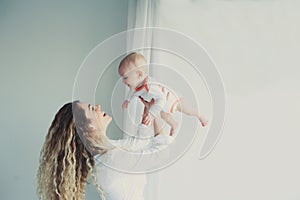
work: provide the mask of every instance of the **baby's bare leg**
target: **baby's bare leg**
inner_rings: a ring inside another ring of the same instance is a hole
[[[153,124],[154,128],[154,132],[155,136],[160,135],[158,134],[163,134],[163,123],[162,118],[158,117],[154,119]]]
[[[176,110],[190,116],[194,116],[197,117],[203,127],[207,125],[208,121],[205,117],[204,115],[199,112],[194,108],[192,108],[192,106],[187,101],[182,98],[180,98],[179,102],[176,107],[175,110]]]
[[[166,123],[170,125],[171,126],[170,135],[172,136],[175,132],[177,128],[178,124],[179,123],[175,121],[172,115],[163,111],[161,111],[161,118],[166,121]]]

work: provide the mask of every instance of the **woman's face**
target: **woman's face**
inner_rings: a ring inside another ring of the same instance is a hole
[[[90,125],[92,129],[99,130],[104,133],[106,133],[106,130],[108,126],[112,119],[111,117],[102,110],[100,105],[97,105],[93,106],[87,103],[80,102],[79,101],[78,106],[84,110],[85,116],[90,123],[89,125]]]

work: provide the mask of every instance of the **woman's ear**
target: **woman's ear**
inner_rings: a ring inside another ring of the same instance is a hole
[[[96,130],[96,126],[95,126],[91,124],[89,124],[88,127],[91,131],[95,131]]]
[[[141,70],[137,70],[138,76],[138,78],[142,78],[144,74],[145,73]]]

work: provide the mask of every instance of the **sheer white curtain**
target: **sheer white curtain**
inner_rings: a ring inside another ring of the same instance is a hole
[[[147,0],[143,1],[135,0],[129,0],[128,9],[128,22],[127,29],[141,29],[147,27],[151,27],[155,26],[155,11],[157,4],[157,0]],[[146,30],[135,32],[132,34],[128,34],[127,41],[127,52],[135,51],[140,53],[144,55],[148,62],[152,62],[153,59],[152,56],[151,44],[153,35],[151,29],[144,29]],[[136,132],[134,125],[140,123],[140,115],[143,109],[143,105],[134,100],[129,108],[125,113],[123,123],[123,127],[126,132],[132,134]],[[128,91],[126,88],[125,95],[126,95]],[[142,49],[139,47],[144,47]]]
[[[157,8],[158,4],[158,0],[142,0],[144,1],[136,0],[129,0],[128,9],[128,22],[127,29],[139,29],[147,27],[154,27],[155,25],[156,17],[155,12]],[[148,63],[154,62],[154,57],[153,52],[151,48],[151,44],[153,39],[153,35],[151,29],[146,29],[142,31],[142,33],[139,30],[139,34],[132,34],[128,35],[127,40],[127,52],[135,51],[141,53],[147,59]],[[140,123],[141,118],[141,114],[143,110],[143,105],[136,100],[133,102],[131,102],[131,105],[127,111],[125,111],[123,126],[124,130],[131,134],[135,133],[136,129],[133,125]],[[148,200],[159,199],[158,195],[159,193],[158,189],[159,187],[158,182],[159,174],[157,173],[147,174],[147,183],[145,193],[145,199]],[[154,73],[150,67],[149,72],[153,77]],[[138,49],[135,47],[146,47],[143,49]],[[125,91],[125,96],[128,91],[129,90]]]

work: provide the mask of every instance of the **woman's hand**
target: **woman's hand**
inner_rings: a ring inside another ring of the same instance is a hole
[[[147,114],[143,114],[142,124],[143,122],[143,124],[148,126],[151,125],[154,119],[154,117],[149,113]]]
[[[149,102],[145,101],[142,97],[139,96],[139,97],[141,101],[144,105],[144,111],[142,120],[142,124],[147,125],[147,126],[151,125],[154,118],[153,117],[149,112],[149,111],[151,107],[155,102],[155,100],[153,99]]]

